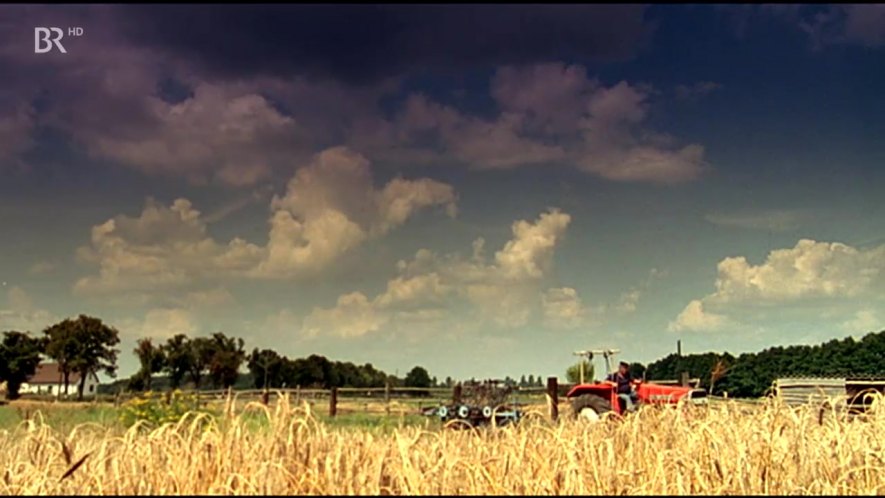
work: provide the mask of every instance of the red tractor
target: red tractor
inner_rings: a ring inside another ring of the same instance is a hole
[[[600,420],[602,416],[608,413],[623,415],[627,412],[627,401],[618,395],[616,383],[607,380],[584,383],[583,360],[581,366],[581,382],[570,389],[566,396],[570,400],[575,416],[593,422]],[[706,390],[688,387],[657,384],[633,380],[634,398],[639,402],[633,405],[633,411],[643,405],[659,405],[676,404],[684,399],[696,404],[702,404],[706,402]],[[615,349],[601,350],[578,351],[573,354],[592,360],[595,355],[601,355],[605,360],[606,374],[613,373],[612,362],[615,355],[619,350]]]

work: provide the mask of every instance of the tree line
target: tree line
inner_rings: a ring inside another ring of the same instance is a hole
[[[164,343],[155,345],[151,339],[146,338],[138,340],[134,353],[138,358],[141,368],[127,381],[127,390],[152,390],[155,373],[164,375],[169,388],[176,389],[188,381],[193,389],[203,388],[205,379],[214,389],[234,387],[241,375],[240,370],[245,365],[253,387],[258,389],[296,387],[329,389],[333,387],[382,387],[386,385],[413,387],[430,387],[436,384],[436,379],[431,377],[425,368],[416,366],[402,379],[378,369],[371,364],[357,365],[351,362],[332,361],[320,355],[313,354],[305,358],[290,359],[270,349],[253,349],[252,353],[247,353],[242,339],[228,337],[219,331],[208,337],[189,337],[181,333],[169,339]]]
[[[853,338],[835,339],[815,345],[780,346],[768,348],[756,353],[746,353],[738,355],[710,353],[682,355],[673,354],[649,364],[646,373],[647,379],[676,379],[684,370],[692,377],[699,378],[703,388],[714,394],[720,395],[724,392],[733,397],[759,397],[766,394],[774,381],[780,377],[880,377],[885,375],[885,331],[867,334],[859,340]]]
[[[243,339],[217,332],[207,337],[190,337],[181,333],[157,344],[150,338],[139,339],[133,351],[139,362],[139,368],[130,378],[114,383],[134,391],[152,390],[158,376],[169,389],[181,388],[187,382],[194,390],[210,386],[217,388],[230,388],[242,379],[241,369],[245,365],[254,387],[381,387],[385,385],[415,387],[431,387],[439,384],[423,367],[415,366],[401,379],[377,369],[370,364],[356,365],[350,362],[331,361],[318,354],[292,360],[269,349],[246,351]],[[72,376],[78,375],[77,398],[82,400],[87,379],[102,372],[116,378],[120,338],[119,331],[95,317],[80,315],[45,328],[38,337],[27,332],[5,331],[0,342],[0,384],[6,383],[6,399],[18,399],[23,384],[35,374],[41,361],[47,358],[57,363],[64,395],[68,395]]]
[[[240,387],[245,379],[255,388],[280,388],[300,386],[307,388],[358,387],[452,387],[456,381],[450,377],[440,382],[421,366],[415,366],[402,378],[386,373],[369,363],[359,365],[349,362],[333,361],[315,353],[305,358],[290,359],[270,349],[254,349],[248,354],[243,340],[217,332],[207,337],[190,337],[180,333],[157,345],[149,338],[139,339],[133,352],[139,361],[140,369],[121,384],[129,390],[152,390],[156,380],[161,380],[165,387],[176,389],[188,382],[195,390],[210,385],[215,388]],[[755,353],[746,353],[735,356],[728,353],[671,354],[646,366],[640,363],[631,363],[631,375],[649,380],[677,379],[683,371],[700,380],[702,388],[719,395],[725,392],[734,397],[758,397],[765,394],[776,378],[790,376],[880,376],[885,374],[885,331],[867,334],[859,340],[849,337],[814,345],[777,346]],[[119,337],[118,330],[93,317],[82,314],[47,327],[36,337],[26,332],[6,331],[0,341],[0,383],[6,383],[7,399],[18,398],[22,384],[34,375],[43,357],[49,358],[58,364],[63,392],[67,396],[71,377],[78,374],[77,397],[81,400],[87,378],[100,372],[116,377]],[[524,375],[518,380],[507,377],[504,384],[521,387],[543,387],[542,376]],[[571,367],[566,371],[569,382],[577,382],[580,375],[580,364]],[[592,365],[585,363],[585,381],[594,378]],[[240,373],[244,365],[248,372],[245,376]]]

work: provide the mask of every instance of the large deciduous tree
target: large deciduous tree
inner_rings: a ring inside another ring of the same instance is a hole
[[[404,380],[404,385],[408,387],[429,388],[431,384],[431,379],[427,370],[419,366],[414,366],[407,374]]]
[[[189,358],[188,363],[188,372],[191,380],[194,384],[194,389],[199,389],[202,377],[208,372],[214,353],[214,345],[211,339],[204,337],[197,337],[188,341]]]
[[[7,386],[6,399],[13,400],[18,398],[20,387],[29,377],[33,376],[40,361],[40,354],[43,349],[44,343],[41,339],[32,337],[29,334],[15,331],[8,331],[3,333],[3,338],[0,344],[0,383],[5,381]]]
[[[244,342],[242,338],[227,337],[224,333],[216,332],[212,336],[209,342],[212,352],[209,363],[209,375],[215,387],[229,388],[236,382],[240,367],[246,359],[246,353],[244,347]]]
[[[45,353],[57,363],[61,377],[60,381],[64,384],[64,394],[68,395],[68,390],[70,375],[73,371],[72,362],[78,353],[77,349],[78,347],[75,335],[75,321],[69,318],[50,326],[44,330],[46,345]]]
[[[81,314],[75,319],[66,319],[59,323],[49,327],[44,332],[47,337],[47,346],[46,353],[58,363],[65,385],[65,394],[67,394],[70,373],[77,373],[81,376],[78,386],[78,399],[82,400],[86,381],[88,377],[102,371],[111,376],[115,376],[118,350],[113,348],[120,342],[118,330],[105,324],[100,319]]]
[[[138,339],[135,349],[133,351],[138,358],[140,363],[140,369],[135,375],[139,381],[143,383],[145,389],[151,390],[152,384],[152,375],[161,371],[165,362],[165,356],[161,346],[154,346],[150,338]]]
[[[250,355],[247,366],[253,377],[254,384],[257,389],[276,387],[281,387],[283,382],[283,369],[286,359],[274,351],[269,349],[259,351],[256,347]]]
[[[166,344],[161,346],[162,352],[165,359],[163,369],[169,376],[170,387],[173,389],[178,389],[184,379],[191,371],[192,362],[193,358],[191,345],[188,337],[184,334],[177,334],[167,340]]]

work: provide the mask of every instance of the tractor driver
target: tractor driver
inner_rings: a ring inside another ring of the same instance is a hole
[[[617,387],[616,391],[619,398],[624,401],[624,407],[626,411],[634,411],[634,406],[638,401],[638,396],[633,387],[632,380],[628,363],[624,362],[620,362],[618,371],[607,376],[606,380],[616,383]]]

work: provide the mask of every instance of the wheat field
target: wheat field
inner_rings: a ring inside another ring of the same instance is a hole
[[[0,495],[45,494],[603,494],[884,494],[885,486],[885,414],[880,399],[866,416],[849,419],[838,412],[808,408],[792,409],[771,400],[753,409],[730,402],[701,407],[647,408],[627,418],[590,425],[571,419],[566,412],[557,424],[536,413],[517,426],[490,430],[445,430],[404,427],[388,433],[330,428],[311,415],[309,406],[290,406],[285,399],[270,408],[250,404],[248,413],[232,414],[215,421],[193,416],[149,431],[136,426],[124,431],[94,424],[78,425],[66,433],[58,433],[36,415],[12,430],[0,431]]]

